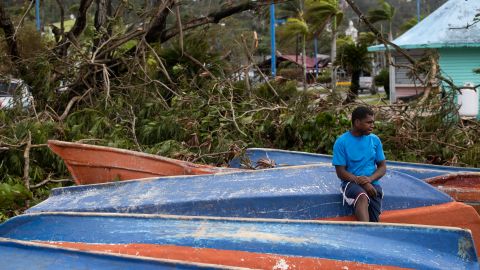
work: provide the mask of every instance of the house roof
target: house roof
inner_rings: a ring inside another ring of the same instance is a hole
[[[396,39],[393,42],[402,48],[407,49],[444,48],[461,47],[480,47],[480,23],[473,24],[474,20],[476,14],[480,13],[480,0],[449,0],[435,11],[419,23]],[[385,50],[385,45],[376,45],[368,48],[369,51],[381,51]]]
[[[278,51],[276,55],[277,60],[277,64],[281,62],[287,61],[295,64],[301,67],[303,66],[302,59],[302,55],[295,56],[297,55],[282,54]],[[330,60],[330,56],[329,55],[321,54],[317,54],[317,64],[319,68],[323,68],[323,67],[327,66]],[[307,70],[311,70],[315,69],[315,58],[313,57],[306,56],[306,64]],[[265,60],[258,64],[259,67],[263,67],[270,66],[271,62],[270,57],[267,57]]]
[[[293,55],[287,55],[283,54],[278,56],[279,60],[283,58],[284,59],[291,62],[295,63],[300,66],[303,66],[302,60],[302,56],[300,54],[299,56]],[[327,65],[330,58],[330,56],[326,55],[317,55],[317,63],[319,67],[323,67]],[[306,60],[306,65],[307,69],[311,69],[315,68],[315,58],[313,57],[308,57],[307,55]]]

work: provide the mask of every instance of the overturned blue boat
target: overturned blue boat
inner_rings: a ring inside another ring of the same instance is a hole
[[[296,166],[263,170],[195,176],[180,176],[153,178],[91,185],[77,186],[54,189],[48,199],[28,210],[27,213],[48,212],[98,212],[164,214],[180,215],[261,218],[353,220],[352,211],[349,207],[344,206],[340,192],[340,183],[331,165],[316,165]],[[449,196],[420,180],[399,172],[389,171],[381,180],[384,192],[383,212],[379,220],[386,222],[460,227],[472,230],[476,244],[480,242],[480,217],[472,207],[452,200]]]
[[[321,163],[332,164],[332,155],[318,154],[304,152],[262,148],[250,148],[246,150],[244,159],[252,164],[256,164],[259,160],[263,159],[274,160],[275,166],[282,167],[286,166],[303,165]],[[480,168],[463,167],[443,166],[427,164],[413,163],[394,161],[387,161],[387,169],[395,170],[415,177],[421,179],[425,179],[452,173],[480,172]],[[234,168],[241,168],[242,157],[237,157],[230,162],[230,166]]]
[[[351,215],[352,211],[343,205],[339,182],[333,167],[321,165],[297,166],[265,170],[195,176],[178,176],[141,179],[141,181],[126,181],[53,189],[48,199],[28,210],[27,213],[61,211],[88,212],[115,212],[161,214],[267,218],[313,219]],[[450,197],[427,184],[417,179],[398,172],[390,171],[381,180],[385,195],[383,210],[397,210],[437,205],[452,202]]]
[[[359,269],[389,266],[420,269],[466,269],[479,269],[478,260],[470,231],[453,228],[385,224],[254,219],[148,215],[97,213],[41,213],[15,217],[0,226],[0,237],[32,241],[85,250],[109,251],[120,254],[129,252],[138,255],[194,262],[198,261],[230,266],[270,269],[280,269],[273,266],[295,264],[304,269],[331,269],[336,266]]]
[[[229,267],[197,263],[149,258],[135,256],[123,255],[101,252],[83,251],[27,241],[21,241],[4,238],[0,238],[0,253],[2,257],[1,269],[41,269],[56,270],[75,269],[130,270],[143,269],[141,270],[173,269],[233,269]]]

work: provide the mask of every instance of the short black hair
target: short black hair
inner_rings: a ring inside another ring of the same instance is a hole
[[[368,107],[362,106],[360,106],[356,108],[353,110],[351,118],[352,124],[353,126],[356,119],[361,120],[366,118],[368,114],[373,116],[374,114],[373,110]]]

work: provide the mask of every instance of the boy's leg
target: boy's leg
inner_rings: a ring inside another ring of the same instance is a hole
[[[363,188],[359,185],[351,182],[342,186],[343,193],[345,201],[350,205],[353,206],[355,215],[358,221],[364,221],[369,222],[369,198],[367,194]]]
[[[383,196],[383,192],[382,188],[378,185],[372,185],[376,188],[377,192],[377,196],[373,198],[370,198],[370,205],[369,203],[368,208],[369,220],[372,222],[379,222],[379,217],[381,213],[381,209]]]
[[[359,196],[356,203],[354,207],[355,211],[355,215],[358,221],[368,222],[370,221],[369,214],[369,200],[367,196],[364,196],[363,194]]]

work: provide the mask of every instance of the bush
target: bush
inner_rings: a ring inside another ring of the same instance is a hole
[[[387,98],[389,98],[390,92],[390,84],[389,73],[388,69],[382,69],[379,74],[374,77],[374,82],[376,86],[383,86],[386,94],[387,96]]]
[[[285,82],[279,81],[269,82],[276,91],[278,95],[282,100],[287,101],[293,99],[298,96],[297,83],[298,82],[290,80]],[[259,85],[255,92],[259,97],[270,100],[278,100],[274,93],[266,83]]]
[[[331,77],[331,73],[330,69],[324,69],[319,75],[317,79],[317,82],[320,83],[331,83],[332,79]]]

